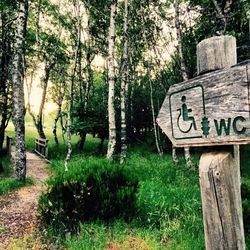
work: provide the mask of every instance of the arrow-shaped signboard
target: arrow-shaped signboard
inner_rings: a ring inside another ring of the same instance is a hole
[[[169,90],[159,113],[157,120],[158,124],[176,147],[193,146],[219,145],[224,144],[245,144],[250,142],[250,88],[250,61],[235,66],[226,70],[220,70],[197,77],[188,81],[171,86]]]

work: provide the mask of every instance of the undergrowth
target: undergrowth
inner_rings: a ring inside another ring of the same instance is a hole
[[[34,183],[32,179],[30,178],[25,178],[27,179],[23,181],[17,180],[14,178],[5,178],[1,180],[0,181],[0,195],[4,194],[11,191],[15,190],[28,185],[32,185]]]
[[[73,250],[86,249],[118,249],[177,250],[175,249],[196,250],[205,249],[199,182],[198,165],[199,153],[192,154],[195,160],[196,166],[195,170],[190,170],[186,169],[184,160],[181,153],[179,167],[175,167],[169,154],[160,157],[151,151],[143,144],[142,146],[130,147],[127,161],[123,164],[123,168],[132,173],[138,180],[138,190],[136,194],[136,213],[130,221],[125,221],[121,218],[106,222],[99,220],[90,221],[81,223],[78,234],[74,234],[69,231],[62,231],[58,234],[56,228],[47,227],[47,237],[58,243],[64,248]],[[75,147],[73,155],[69,165],[69,169],[75,169],[76,173],[81,168],[95,164],[101,166],[106,160],[102,157],[97,155],[98,139],[88,136],[86,142],[85,147],[83,152],[77,151],[77,136],[73,139]],[[250,170],[249,166],[250,162],[250,146],[243,146],[241,150],[242,199],[245,231],[247,249],[250,249],[249,217],[249,190]],[[66,145],[61,141],[59,146],[54,144],[51,132],[49,138],[49,152],[51,161],[50,168],[55,176],[61,176],[64,172],[64,161]],[[31,149],[33,138],[29,137],[28,144]],[[26,136],[30,136],[28,132]]]

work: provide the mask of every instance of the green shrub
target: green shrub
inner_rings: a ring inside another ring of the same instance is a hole
[[[243,215],[244,227],[246,235],[249,235],[250,233],[250,227],[249,223],[250,219],[250,180],[246,178],[243,178],[242,181],[241,189],[242,199]]]
[[[107,161],[93,161],[92,163],[88,162],[84,168],[79,166],[71,169],[72,170],[61,175],[49,180],[47,184],[48,186],[47,191],[42,194],[39,201],[39,211],[41,215],[41,219],[46,223],[64,230],[77,231],[80,222],[99,219],[107,221],[119,217],[127,219],[131,218],[135,214],[136,194],[138,186],[138,181],[127,172],[119,166],[112,164]]]

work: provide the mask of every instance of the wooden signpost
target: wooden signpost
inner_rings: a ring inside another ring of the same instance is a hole
[[[206,245],[206,250],[241,250],[245,249],[240,187],[239,146],[234,144],[245,144],[250,142],[250,61],[236,65],[236,41],[234,37],[228,36],[208,38],[197,45],[197,62],[198,74],[204,74],[195,78],[170,87],[157,119],[158,124],[176,147],[204,146],[223,145],[234,145],[234,157],[230,151],[218,152],[213,151],[202,154],[199,166],[201,196],[202,198],[203,219]]]
[[[250,142],[250,118],[249,114],[250,108],[250,101],[249,96],[250,86],[250,61],[244,64],[223,70],[219,70],[203,75],[182,83],[171,86],[166,97],[158,116],[157,122],[176,147],[193,146],[204,146],[234,144],[244,144]]]

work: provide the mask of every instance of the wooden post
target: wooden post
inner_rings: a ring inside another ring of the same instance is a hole
[[[239,147],[234,145],[234,159],[231,152],[212,152],[202,154],[199,166],[201,194],[206,247],[207,250],[241,250],[245,249],[245,245],[243,225],[240,186]],[[234,37],[228,36],[212,37],[201,42],[197,47],[197,66],[198,74],[202,74],[211,71],[231,66],[236,64],[236,41]]]
[[[202,202],[204,229],[205,233],[206,249],[213,250],[217,249],[220,250],[228,250],[245,249],[243,224],[241,204],[239,174],[239,170],[235,161],[230,152],[211,152],[209,153],[204,153],[201,158],[199,167],[200,173],[200,181]]]
[[[211,71],[229,67],[236,64],[237,62],[236,43],[236,39],[232,36],[216,36],[218,37],[214,37],[206,39],[200,42],[197,46],[197,71],[198,75]]]

